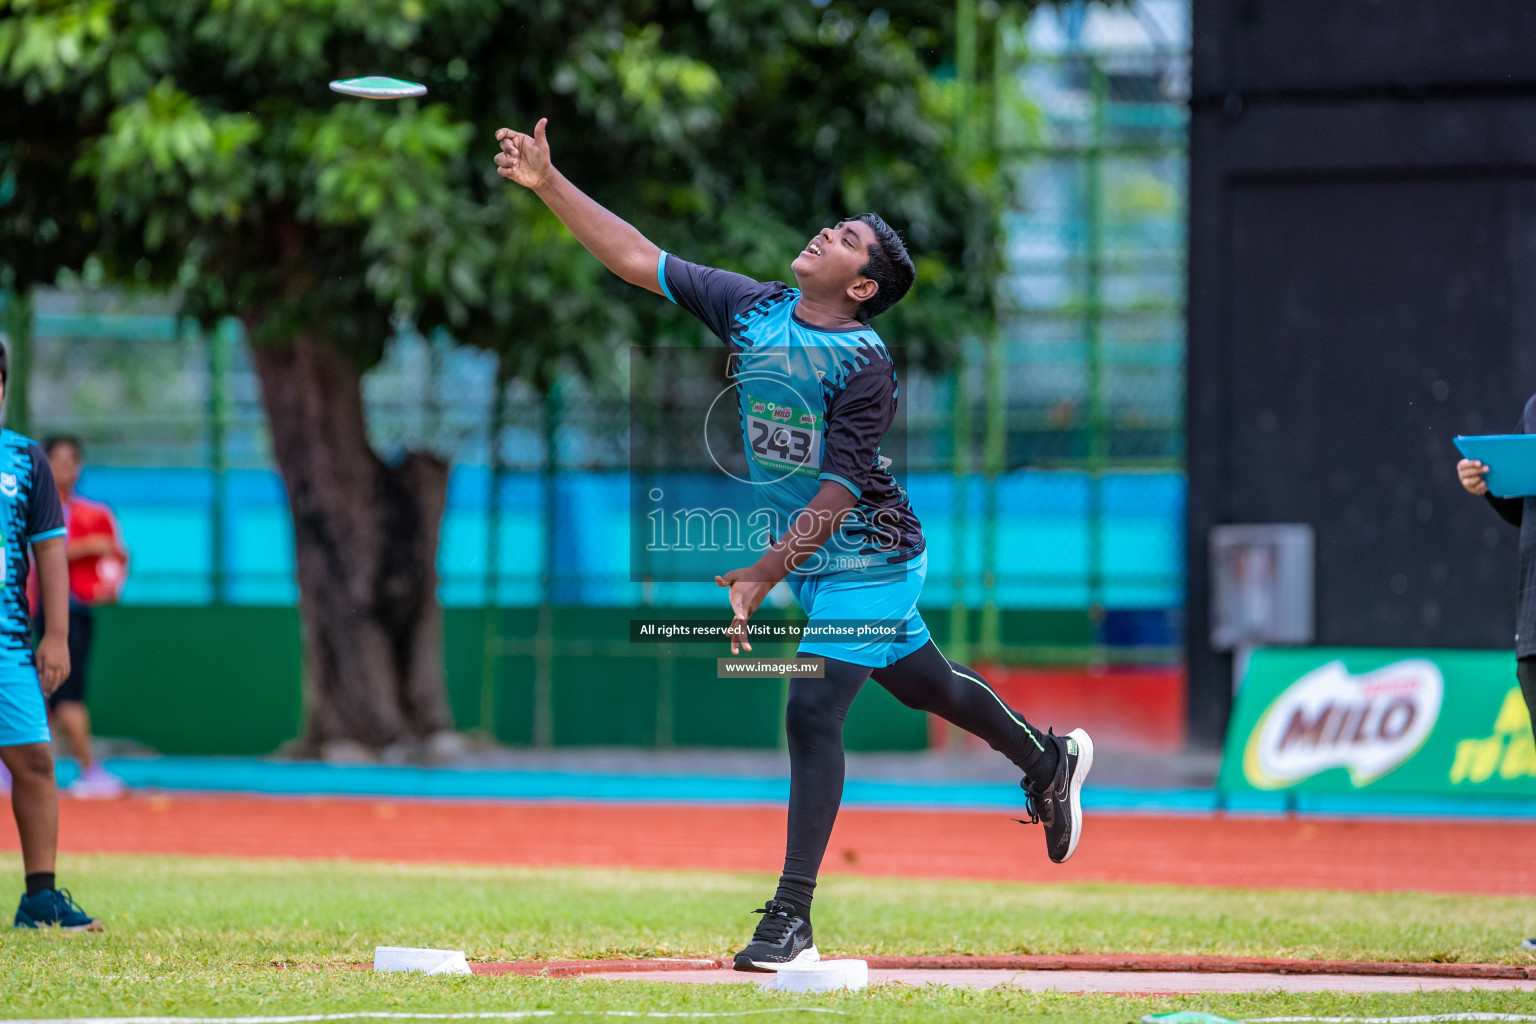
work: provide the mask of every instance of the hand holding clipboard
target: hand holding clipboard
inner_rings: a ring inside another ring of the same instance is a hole
[[[1454,442],[1466,459],[1458,465],[1458,473],[1465,488],[1473,494],[1492,493],[1495,497],[1512,498],[1536,496],[1536,433],[1454,437]]]

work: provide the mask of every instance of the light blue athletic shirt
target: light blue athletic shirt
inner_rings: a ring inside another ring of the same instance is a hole
[[[923,532],[906,496],[889,471],[890,460],[880,456],[880,445],[897,412],[898,388],[892,357],[877,333],[868,325],[836,330],[807,324],[795,315],[800,291],[778,282],[759,282],[737,274],[695,265],[663,253],[658,266],[659,282],[666,297],[695,315],[730,348],[744,450],[759,513],[766,513],[773,537],[782,536],[792,516],[807,506],[827,479],[846,487],[858,499],[854,509],[824,546],[796,570],[801,575],[876,569],[908,561],[924,550]]]
[[[0,601],[0,674],[22,669],[31,670],[33,659],[27,589],[30,566],[30,544],[66,535],[64,516],[51,469],[43,451],[30,439],[8,429],[0,431],[0,529],[3,533],[5,575]]]

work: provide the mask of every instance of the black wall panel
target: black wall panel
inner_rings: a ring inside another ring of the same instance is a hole
[[[1218,523],[1308,522],[1317,530],[1318,642],[1359,646],[1512,646],[1516,534],[1455,482],[1455,433],[1509,432],[1536,385],[1536,90],[1536,3],[1196,0],[1191,186],[1189,406],[1189,651],[1192,737],[1198,744],[1218,743],[1229,707],[1231,665],[1209,649],[1207,534]]]
[[[1298,93],[1456,89],[1482,86],[1506,89],[1516,83],[1536,83],[1536,64],[1531,59],[1532,4],[1525,0],[1196,0],[1195,90]]]

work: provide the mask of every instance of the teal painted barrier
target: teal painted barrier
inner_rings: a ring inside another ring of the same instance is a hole
[[[592,801],[639,803],[728,804],[781,804],[788,799],[788,776],[717,776],[587,773],[544,770],[465,769],[378,765],[335,765],[239,758],[110,758],[105,766],[134,789],[198,792],[489,800]],[[996,809],[1020,814],[1025,800],[1017,784],[848,778],[844,788],[844,806],[938,809]],[[1083,794],[1088,807],[1211,811],[1215,799],[1209,791],[1137,791],[1104,789]],[[74,762],[60,759],[59,780],[66,785],[75,778]]]
[[[789,793],[786,776],[624,775],[537,770],[422,768],[411,766],[345,766],[239,758],[111,758],[105,765],[135,789],[187,792],[437,799],[723,805],[784,804]],[[1269,815],[1291,813],[1346,817],[1457,818],[1536,818],[1536,800],[1461,799],[1343,796],[1335,794],[1220,794],[1207,788],[1170,790],[1092,787],[1083,790],[1083,805],[1090,811],[1123,813],[1210,814],[1219,811]],[[842,803],[850,807],[925,810],[994,810],[1011,814],[1022,812],[1023,796],[1014,784],[849,778]],[[66,785],[77,776],[73,761],[59,760],[59,783]]]
[[[957,482],[951,473],[911,473],[903,480],[929,540],[928,603],[946,607],[958,598],[977,608],[988,599],[982,583],[990,570],[997,583],[991,597],[1001,609],[1086,609],[1090,603],[1091,477],[1080,471],[1016,470],[997,479],[996,550],[983,550],[980,525],[988,514],[987,490],[979,475]],[[134,559],[122,600],[129,605],[199,605],[213,601],[214,474],[207,469],[88,466],[79,486],[82,494],[113,506]],[[1183,527],[1185,484],[1181,473],[1117,472],[1104,475],[1099,492],[1104,519],[1099,548],[1103,606],[1122,609],[1173,609],[1183,604]],[[641,584],[631,580],[629,563],[630,477],[622,472],[563,471],[555,477],[554,598],[556,604],[607,607],[638,606],[646,602]],[[296,600],[291,523],[282,480],[270,470],[229,470],[222,475],[223,601],[245,605],[288,605]],[[449,608],[486,604],[489,473],[484,466],[463,465],[452,469],[439,555],[440,597]],[[509,472],[503,482],[495,597],[502,606],[535,606],[543,597],[545,478],[536,472]],[[719,598],[711,580],[694,583],[657,583],[649,597],[657,605],[709,604]],[[974,536],[955,565],[954,511],[959,497]],[[969,581],[956,593],[955,578]]]

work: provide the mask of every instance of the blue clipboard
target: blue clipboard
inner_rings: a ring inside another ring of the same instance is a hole
[[[1536,434],[1507,434],[1503,435],[1457,436],[1453,441],[1464,457],[1484,463],[1489,469],[1485,479],[1491,493],[1499,497],[1519,497],[1536,496]]]

